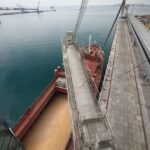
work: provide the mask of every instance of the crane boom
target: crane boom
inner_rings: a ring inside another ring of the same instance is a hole
[[[77,21],[74,32],[74,36],[75,38],[77,34],[80,27],[80,25],[82,21],[82,19],[84,15],[88,2],[88,0],[82,0],[79,13],[78,16]]]
[[[122,10],[121,16],[122,15],[126,4],[126,0],[123,0],[118,12],[113,23],[113,25],[112,25],[110,30],[104,43],[103,49],[105,47],[108,40],[115,25],[119,15]]]

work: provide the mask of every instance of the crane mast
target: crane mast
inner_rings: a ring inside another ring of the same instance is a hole
[[[39,12],[40,1],[38,1],[37,8],[37,12]]]
[[[84,15],[88,2],[88,0],[82,0],[79,13],[78,16],[76,25],[74,31],[74,36],[76,39],[76,36],[80,27],[80,25],[82,21]]]

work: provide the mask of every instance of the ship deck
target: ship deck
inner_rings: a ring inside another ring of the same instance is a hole
[[[148,89],[150,92],[150,87],[149,83],[145,84],[146,92],[142,94],[139,90],[142,86],[142,83],[139,75],[141,67],[144,67],[144,62],[141,58],[140,59],[141,55],[136,45],[134,45],[133,40],[129,31],[128,25],[125,19],[120,19],[118,22],[116,31],[112,47],[109,58],[108,64],[104,81],[101,94],[100,100],[99,102],[102,110],[107,112],[110,123],[113,128],[115,133],[118,138],[116,140],[119,142],[118,147],[124,150],[144,150],[148,149],[148,145],[149,137],[148,133],[146,130],[146,126],[149,127],[145,123],[146,114],[143,113],[143,109],[148,109],[143,105],[145,108],[142,108],[142,104],[143,104],[142,99],[146,100],[148,105],[149,95]]]
[[[64,150],[68,143],[69,139],[71,135],[71,118],[66,94],[62,94],[57,92],[54,95],[47,106],[44,110],[40,115],[31,128],[23,140],[23,144],[24,144],[26,149],[29,150]]]

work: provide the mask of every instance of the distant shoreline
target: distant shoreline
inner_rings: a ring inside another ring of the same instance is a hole
[[[132,3],[128,5],[140,6],[143,6],[150,7],[150,4],[142,3],[141,4],[137,3]],[[80,5],[57,5],[54,7],[80,7]],[[122,4],[114,4],[108,5],[110,4],[106,5],[108,4],[104,5],[88,5],[89,7],[92,6],[97,6],[95,7],[100,6],[119,6]],[[12,6],[8,7],[4,6],[0,6],[0,10],[4,10],[1,8],[5,8],[12,9],[12,11],[14,7]],[[26,8],[28,7],[25,8],[27,9],[31,10],[30,9],[32,10],[34,8],[31,9],[30,7]],[[44,7],[40,7],[43,8],[48,8],[46,6],[42,6]]]
[[[0,14],[0,16],[4,16],[11,15],[24,14],[35,13],[39,13],[50,12],[48,11],[25,11],[23,12],[9,12],[8,14],[8,12]]]

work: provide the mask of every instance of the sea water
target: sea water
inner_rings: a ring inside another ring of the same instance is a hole
[[[79,11],[79,7],[69,6],[71,7],[58,7],[56,12],[47,12],[39,14],[36,13],[32,14],[24,14],[5,16],[0,17],[1,22],[0,29],[0,116],[4,118],[8,122],[10,126],[14,126],[14,125],[41,92],[49,83],[54,77],[54,70],[58,65],[62,65],[61,38],[65,35],[66,31],[70,31],[74,30],[78,13]],[[77,36],[78,40],[81,44],[88,44],[88,38],[91,33],[92,37],[92,42],[97,42],[103,47],[104,42],[112,24],[119,7],[120,6],[93,6],[89,7],[86,11]],[[112,41],[113,37],[113,33],[108,42],[106,47],[104,48],[106,61],[107,62]],[[140,9],[142,13],[143,9]]]

